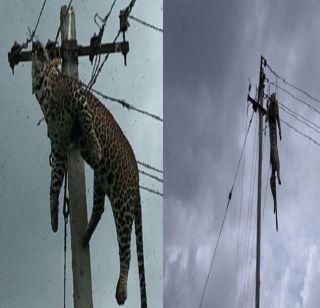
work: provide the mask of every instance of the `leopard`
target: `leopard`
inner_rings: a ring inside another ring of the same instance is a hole
[[[93,206],[90,219],[82,236],[82,246],[88,245],[104,211],[105,196],[109,197],[116,229],[118,246],[119,250],[120,268],[115,297],[118,305],[123,305],[127,298],[127,285],[131,254],[131,238],[133,223],[135,227],[136,243],[140,288],[140,294],[141,308],[147,308],[147,302],[143,247],[142,214],[139,184],[139,170],[133,149],[112,114],[84,84],[62,73],[57,58],[53,59],[49,56],[49,52],[40,41],[34,41],[32,45],[32,92],[35,96],[39,104],[45,120],[51,145],[51,173],[50,196],[50,207],[51,225],[53,232],[57,232],[58,228],[59,196],[68,165],[68,152],[75,137],[75,128],[78,128],[80,153],[84,160],[94,170],[93,197]]]
[[[267,120],[269,123],[269,129],[270,151],[270,161],[271,169],[270,186],[273,198],[274,204],[274,211],[276,218],[276,230],[278,231],[277,203],[276,186],[276,177],[278,180],[278,184],[281,185],[280,172],[280,163],[278,151],[278,146],[277,137],[278,139],[277,126],[278,126],[280,141],[281,139],[281,125],[280,121],[279,112],[278,102],[276,97],[276,93],[272,93],[269,98],[268,102],[267,111]]]

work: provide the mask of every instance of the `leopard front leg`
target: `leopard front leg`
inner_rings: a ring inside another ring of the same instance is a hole
[[[91,163],[95,166],[99,163],[102,157],[102,152],[100,144],[94,129],[93,118],[87,101],[84,97],[80,97],[78,104],[78,118],[80,123],[81,131],[81,136],[84,140],[84,144],[87,145]]]
[[[50,197],[50,204],[51,224],[53,232],[57,232],[58,228],[58,214],[59,200],[59,196],[67,165],[67,157],[65,154],[59,153],[57,146],[52,143],[52,150],[50,155],[51,159],[51,164],[52,170],[51,174]]]

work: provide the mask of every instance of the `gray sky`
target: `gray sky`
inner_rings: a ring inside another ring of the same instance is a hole
[[[50,170],[48,160],[50,148],[44,123],[39,126],[35,125],[41,117],[41,111],[35,98],[31,93],[31,63],[18,65],[13,76],[7,61],[7,53],[15,40],[21,42],[25,41],[28,26],[33,29],[43,1],[2,1],[0,13],[0,35],[1,39],[0,58],[0,85],[1,89],[0,118],[0,200],[2,213],[0,217],[0,308],[27,307],[62,307],[63,291],[63,222],[61,210],[58,234],[53,234],[50,224],[49,199]],[[100,76],[95,87],[108,95],[125,99],[137,107],[162,116],[163,71],[162,34],[132,22],[126,37],[130,44],[127,67],[124,66],[122,55],[111,55]],[[114,296],[118,275],[119,263],[115,229],[110,204],[106,201],[106,210],[91,242],[91,255],[94,307],[118,307]],[[146,277],[148,301],[151,307],[162,307],[163,291],[163,217],[162,199],[149,193],[142,191],[144,242]],[[122,127],[134,150],[137,158],[162,169],[163,127],[161,123],[134,112],[127,111],[115,103],[104,101]],[[94,1],[74,1],[78,42],[83,45],[88,44],[93,33],[98,31],[93,21],[95,11],[104,16],[113,1]],[[39,39],[45,43],[48,38],[54,39],[58,26],[61,5],[67,4],[68,1],[47,1],[37,34]],[[154,1],[138,0],[132,12],[133,15],[162,28],[162,1]],[[133,238],[131,266],[126,307],[139,307],[140,300],[135,243]],[[130,1],[118,1],[107,25],[103,40],[111,43],[118,29],[118,11],[128,5]],[[68,263],[67,306],[72,307],[71,251],[68,244]],[[87,81],[92,68],[87,58],[80,60],[79,67],[80,79]],[[92,207],[92,171],[87,167],[87,199],[89,215]],[[162,186],[141,176],[141,184],[162,191]]]
[[[198,307],[239,156],[243,143],[246,119],[246,95],[250,77],[254,89],[258,81],[260,54],[264,55],[272,67],[290,81],[307,90],[315,96],[320,97],[319,78],[320,66],[318,56],[320,43],[319,32],[319,21],[320,5],[317,1],[204,1],[178,0],[165,2],[164,73],[164,97],[165,137],[164,160],[165,171],[164,228],[164,304],[166,308]],[[278,188],[279,233],[275,231],[272,197],[268,186],[262,231],[261,288],[261,307],[319,307],[320,272],[319,189],[319,147],[282,125],[283,138],[279,146],[282,181],[282,186]],[[238,265],[235,269],[238,239],[242,165],[236,184],[202,307],[233,307],[234,282],[236,278],[235,307],[253,307],[255,260],[255,243],[256,197],[254,193],[251,228],[247,223],[249,190],[253,156],[254,135],[257,131],[255,116],[251,128],[246,149]],[[319,115],[279,91],[279,100],[314,122],[320,123]],[[269,142],[266,135],[263,166],[263,205],[268,170]],[[318,141],[319,135],[280,111],[280,116]],[[243,260],[248,251],[249,256],[246,268]],[[249,251],[246,240],[250,229]],[[268,78],[274,80],[270,72],[266,71]],[[318,109],[317,103],[310,101]]]

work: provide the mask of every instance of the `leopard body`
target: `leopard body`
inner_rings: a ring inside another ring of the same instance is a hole
[[[62,74],[55,64],[48,56],[47,52],[40,42],[35,42],[33,46],[32,69],[33,91],[39,103],[48,127],[48,136],[51,142],[51,163],[52,169],[50,191],[50,208],[52,229],[55,233],[58,228],[58,201],[61,188],[68,164],[68,154],[69,148],[75,137],[75,126],[80,132],[80,151],[83,158],[94,170],[94,185],[93,210],[86,230],[82,237],[83,245],[87,245],[104,211],[105,196],[107,195],[111,204],[116,227],[120,261],[120,271],[116,291],[116,298],[119,305],[123,305],[127,297],[127,282],[131,255],[130,250],[132,227],[134,221],[135,225],[136,241],[140,284],[141,308],[147,308],[145,280],[143,249],[141,205],[139,186],[139,173],[134,153],[128,141],[112,115],[104,105],[89,91],[83,85],[72,78]]]
[[[267,119],[269,123],[269,128],[270,150],[270,161],[271,169],[270,186],[273,197],[274,203],[274,212],[276,216],[276,228],[278,231],[277,208],[276,183],[276,177],[277,177],[279,185],[281,185],[280,172],[280,164],[278,150],[278,144],[277,140],[278,136],[277,127],[278,125],[280,141],[281,139],[281,127],[279,115],[279,109],[278,104],[275,93],[272,93],[269,99],[268,104],[267,115]]]

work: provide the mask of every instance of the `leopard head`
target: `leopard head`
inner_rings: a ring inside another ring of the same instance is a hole
[[[50,60],[47,52],[45,48],[39,41],[34,41],[32,47],[32,93],[33,93],[38,89],[40,89],[44,78],[45,70]]]

